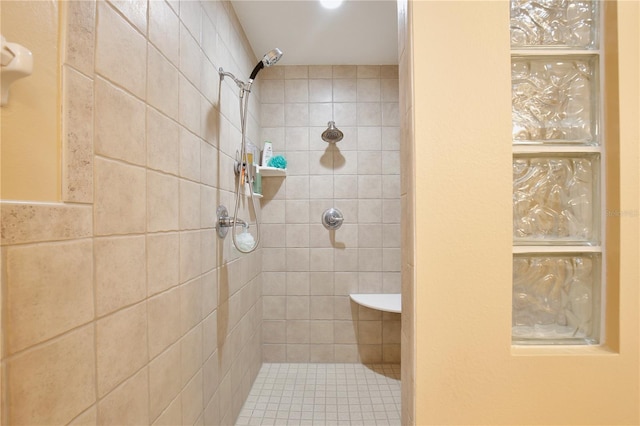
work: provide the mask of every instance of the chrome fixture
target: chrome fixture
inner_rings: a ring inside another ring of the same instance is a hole
[[[265,54],[261,60],[256,65],[250,75],[248,82],[244,82],[231,73],[224,70],[222,67],[218,69],[221,80],[225,77],[231,77],[233,80],[240,89],[248,92],[259,71],[265,67],[269,67],[277,63],[283,55],[283,53],[278,47]]]
[[[324,141],[330,143],[336,143],[342,140],[344,136],[342,131],[337,128],[334,121],[328,121],[328,128],[323,132],[321,136]]]
[[[322,223],[326,229],[331,230],[335,230],[341,227],[344,220],[343,215],[341,211],[335,208],[330,208],[325,211],[322,216]]]
[[[254,80],[261,69],[274,65],[282,56],[282,50],[275,48],[265,54],[261,60],[254,68],[247,82],[241,80],[231,73],[224,71],[223,67],[218,70],[221,81],[226,77],[231,78],[240,89],[239,98],[241,129],[241,142],[239,166],[235,165],[237,178],[237,183],[235,197],[235,205],[233,219],[220,221],[220,214],[218,211],[218,234],[222,239],[226,235],[228,228],[243,224],[246,232],[248,224],[238,218],[238,213],[242,189],[248,182],[248,190],[256,217],[256,237],[255,241],[251,238],[244,238],[239,242],[235,232],[231,232],[234,245],[238,251],[245,254],[250,253],[255,250],[258,246],[260,238],[260,226],[256,201],[253,191],[251,190],[255,174],[254,167],[250,164],[246,164],[244,172],[242,174],[242,166],[246,158],[247,148],[246,126],[248,113],[249,97]],[[245,232],[243,236],[250,236]]]
[[[239,219],[235,219],[228,216],[228,211],[226,207],[220,204],[216,211],[217,223],[216,230],[217,228],[217,233],[220,238],[225,238],[228,232],[228,228],[232,228],[236,226],[241,226],[245,229],[249,229],[249,225],[246,221]]]

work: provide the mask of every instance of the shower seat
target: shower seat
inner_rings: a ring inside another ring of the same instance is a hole
[[[391,293],[389,294],[350,294],[350,298],[357,304],[370,308],[386,312],[401,313],[401,293]]]

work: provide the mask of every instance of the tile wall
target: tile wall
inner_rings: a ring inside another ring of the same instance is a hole
[[[350,301],[350,293],[400,293],[400,156],[398,66],[276,66],[261,73],[261,141],[271,140],[275,154],[285,155],[288,163],[287,178],[264,178],[262,206],[263,220],[263,358],[265,362],[337,362],[398,363],[400,359],[400,314],[385,313],[362,307]],[[345,223],[336,231],[328,231],[321,223],[322,212],[332,207],[342,210]],[[344,134],[344,139],[335,145],[324,142],[320,137],[331,119]]]
[[[217,204],[231,205],[233,184],[232,161],[240,137],[236,87],[227,80],[220,85],[216,69],[221,66],[241,76],[256,63],[229,2],[214,1],[64,1],[66,47],[62,75],[62,131],[63,187],[61,203],[39,204],[2,201],[3,350],[2,357],[2,424],[232,424],[261,365],[261,252],[241,257],[231,248],[229,238],[222,244],[214,235],[214,214]],[[258,103],[252,103],[249,127],[258,135]],[[32,7],[49,7],[41,1]]]

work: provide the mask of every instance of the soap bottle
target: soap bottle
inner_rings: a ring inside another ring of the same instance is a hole
[[[262,166],[264,167],[268,166],[268,163],[270,159],[271,159],[273,155],[273,151],[272,144],[270,141],[265,141],[264,144],[262,156]]]

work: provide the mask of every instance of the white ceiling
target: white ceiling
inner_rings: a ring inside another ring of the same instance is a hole
[[[290,65],[386,65],[398,63],[397,42],[397,0],[346,0],[338,9],[324,9],[317,0],[293,0],[283,1],[261,0],[231,0],[233,6],[257,58],[262,58],[263,54],[276,47],[280,48],[284,54],[279,64]]]

